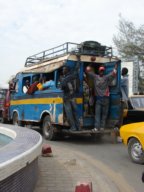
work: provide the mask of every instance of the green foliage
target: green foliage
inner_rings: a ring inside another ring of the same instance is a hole
[[[133,56],[137,56],[141,59],[144,60],[144,25],[137,27],[131,22],[127,20],[120,16],[118,30],[118,34],[113,36],[113,41],[115,45],[116,46],[118,51],[121,56],[121,57],[126,58]]]

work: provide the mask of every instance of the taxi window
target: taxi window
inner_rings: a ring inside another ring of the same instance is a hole
[[[134,108],[144,108],[144,97],[131,97],[130,100],[133,107]]]

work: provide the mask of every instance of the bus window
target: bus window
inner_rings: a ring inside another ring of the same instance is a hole
[[[32,84],[36,82],[39,82],[40,76],[40,74],[35,74],[37,75],[33,75],[32,80]]]
[[[15,84],[15,92],[18,93],[18,87],[19,89],[18,84],[18,79]]]
[[[25,93],[26,93],[30,85],[30,81],[31,83],[30,79],[31,81],[30,76],[27,77],[24,77],[22,81],[22,92]]]
[[[52,73],[48,73],[42,74],[42,78],[44,81],[45,82],[51,80],[55,81],[54,80],[54,72],[50,72]]]
[[[55,74],[57,74],[56,79],[56,86],[59,90],[60,89],[60,85],[62,76],[63,76],[62,72],[62,68],[56,71],[58,72]]]
[[[41,76],[39,80],[39,84],[37,85],[38,89],[39,90],[43,90],[55,88],[55,81],[53,80],[55,80],[54,76],[55,72],[53,72],[49,73],[41,74]]]

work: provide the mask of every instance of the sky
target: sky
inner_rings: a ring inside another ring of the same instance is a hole
[[[0,0],[0,83],[6,83],[10,77],[15,74],[24,67],[25,61],[28,56],[35,54],[67,42],[71,42],[80,43],[84,41],[91,40],[97,41],[104,45],[110,46],[114,47],[112,39],[114,34],[118,34],[118,27],[119,15],[121,14],[123,18],[133,22],[137,26],[144,24],[144,0],[73,0],[4,0]]]

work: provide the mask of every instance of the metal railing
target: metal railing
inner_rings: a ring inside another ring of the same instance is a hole
[[[33,65],[40,64],[46,61],[63,56],[70,53],[73,54],[80,53],[78,54],[91,55],[100,56],[98,55],[107,56],[112,56],[112,48],[110,47],[102,46],[100,47],[104,49],[100,49],[96,50],[89,48],[91,49],[85,49],[83,45],[75,43],[68,42],[59,46],[43,51],[34,55],[30,56],[26,59],[25,66],[25,67],[29,67]]]

